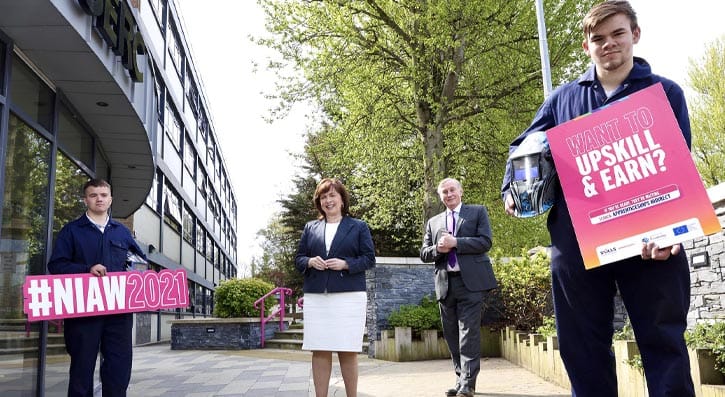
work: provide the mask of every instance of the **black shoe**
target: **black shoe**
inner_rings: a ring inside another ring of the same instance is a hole
[[[460,388],[461,387],[459,383],[456,383],[455,387],[453,388],[448,389],[446,392],[446,396],[449,397],[453,397],[457,396],[458,392],[458,391]]]
[[[458,391],[458,392],[455,397],[474,397],[475,392],[474,389],[470,388],[467,386],[462,386]]]

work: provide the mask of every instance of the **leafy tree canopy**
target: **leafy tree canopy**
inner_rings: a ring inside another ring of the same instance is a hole
[[[279,85],[271,96],[278,100],[277,115],[284,113],[294,102],[309,101],[318,104],[323,123],[308,136],[307,160],[321,171],[317,176],[336,176],[342,178],[356,198],[355,213],[369,223],[384,256],[393,253],[417,254],[424,220],[442,209],[436,193],[437,181],[450,175],[463,181],[465,202],[487,204],[492,218],[495,244],[513,253],[536,244],[549,244],[540,219],[532,222],[511,220],[503,213],[499,190],[509,142],[525,128],[542,100],[541,67],[534,3],[527,0],[383,0],[349,1],[335,0],[303,1],[261,0],[271,37],[259,38],[259,42],[278,51],[281,58],[269,65],[279,72]],[[548,5],[546,12],[551,65],[555,85],[580,72],[586,60],[580,45],[582,36],[578,23],[593,1],[564,0]]]
[[[725,60],[725,35],[709,44],[701,58],[696,61],[691,59],[688,74],[691,86],[698,95],[690,102],[690,114],[692,133],[692,155],[706,186],[713,186],[725,181],[725,125]]]

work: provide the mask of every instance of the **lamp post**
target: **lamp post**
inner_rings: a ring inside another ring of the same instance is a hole
[[[552,89],[551,74],[546,30],[543,5],[543,0],[535,0],[539,41],[540,54],[542,69],[542,71],[544,98],[548,97]]]

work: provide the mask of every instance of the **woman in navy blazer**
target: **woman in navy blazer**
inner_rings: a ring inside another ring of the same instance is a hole
[[[308,222],[305,226],[299,245],[295,261],[296,268],[304,275],[304,326],[303,349],[312,351],[313,378],[317,397],[326,397],[332,366],[332,351],[337,352],[347,397],[357,396],[358,366],[357,355],[362,349],[367,303],[365,271],[375,266],[375,254],[371,234],[366,223],[349,216],[349,195],[343,184],[337,179],[324,178],[317,186],[313,200],[320,215],[319,219]]]

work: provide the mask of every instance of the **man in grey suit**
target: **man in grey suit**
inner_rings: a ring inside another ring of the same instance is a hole
[[[445,178],[439,183],[437,191],[447,210],[428,220],[420,254],[422,262],[435,262],[435,288],[441,314],[444,336],[450,351],[457,379],[455,387],[446,392],[446,396],[473,397],[475,391],[476,379],[480,369],[480,342],[481,310],[485,291],[496,288],[497,284],[490,260],[487,254],[492,245],[492,235],[487,211],[484,206],[462,204],[461,199],[463,191],[460,181],[452,178]]]

